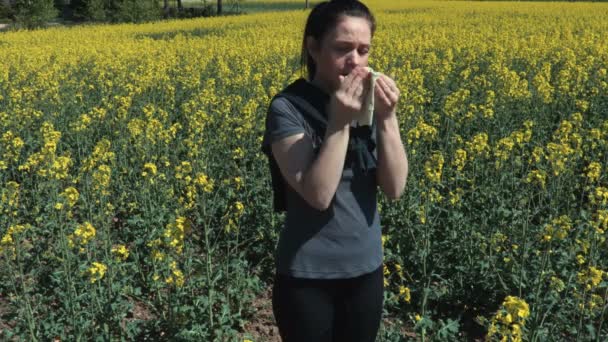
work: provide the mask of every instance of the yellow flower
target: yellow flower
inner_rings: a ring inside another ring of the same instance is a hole
[[[26,226],[22,225],[13,225],[8,228],[6,232],[2,237],[0,241],[0,253],[2,253],[5,247],[11,247],[12,251],[15,248],[12,248],[14,243],[14,239],[16,235],[21,233],[22,232],[26,229]]]
[[[238,200],[235,204],[236,214],[238,216],[242,214],[244,210],[244,205],[239,201]]]
[[[452,206],[456,206],[461,200],[462,194],[463,194],[463,190],[462,188],[458,188],[454,191],[450,191],[449,194],[449,201]]]
[[[545,225],[543,240],[548,242],[549,241],[554,240],[558,241],[566,238],[568,233],[572,229],[572,224],[571,219],[567,216],[564,215],[559,217],[552,220],[549,224]]]
[[[238,160],[236,159],[241,159],[243,158],[245,154],[244,150],[240,147],[238,147],[234,150],[233,151],[233,159]]]
[[[103,263],[93,262],[91,267],[87,270],[90,277],[90,282],[93,283],[103,278],[107,270],[107,266]]]
[[[202,187],[204,192],[208,193],[212,192],[214,187],[214,183],[213,179],[211,179],[206,175],[202,173],[197,173],[195,180],[196,184]]]
[[[589,180],[590,182],[594,182],[598,180],[600,176],[601,172],[601,164],[597,162],[592,162],[586,167],[585,171],[585,175]]]
[[[444,158],[441,152],[435,152],[428,161],[425,162],[424,170],[427,177],[431,182],[438,183],[441,181],[442,170],[444,162]]]
[[[565,285],[563,281],[557,277],[553,276],[552,275],[550,282],[550,288],[554,291],[559,293],[563,291],[565,289]]]
[[[578,281],[580,284],[585,286],[586,290],[591,290],[597,287],[600,283],[606,272],[602,270],[592,266],[585,270],[578,273]]]
[[[110,181],[111,173],[111,169],[108,165],[102,164],[97,169],[93,174],[94,184],[94,189],[100,191],[106,195],[110,193],[106,189],[108,188]]]
[[[591,223],[591,224],[595,229],[598,234],[604,234],[604,232],[608,230],[608,210],[598,210],[598,211],[595,216],[596,216],[596,220]]]
[[[190,231],[190,225],[185,217],[180,216],[175,219],[175,222],[169,223],[166,227],[164,234],[165,240],[168,241],[168,246],[174,249],[176,253],[180,254],[182,253],[185,234]]]
[[[143,169],[145,170],[141,173],[142,177],[146,177],[149,175],[153,177],[154,176],[157,174],[157,168],[155,164],[153,163],[145,163]]]
[[[603,206],[608,205],[608,188],[602,187],[596,187],[591,193],[589,197],[590,197],[590,202],[594,205],[601,205]]]
[[[235,177],[234,180],[234,182],[236,186],[236,190],[240,190],[243,184],[243,181],[241,177]]]
[[[488,134],[484,132],[478,134],[473,137],[472,141],[465,143],[467,152],[468,152],[469,158],[473,159],[474,158],[479,156],[484,158],[488,154],[490,149],[488,145]]]
[[[457,149],[455,152],[454,158],[452,162],[452,166],[454,166],[458,171],[462,171],[465,165],[467,158],[467,154],[466,150],[462,149]]]
[[[96,236],[96,230],[89,221],[83,224],[78,226],[72,234],[68,235],[68,244],[70,247],[74,247],[78,245],[86,245],[90,240]]]
[[[545,171],[541,170],[533,170],[528,173],[528,174],[526,178],[526,183],[535,184],[541,186],[544,190],[545,186],[546,180],[547,175]]]
[[[69,207],[73,207],[75,205],[79,198],[79,192],[73,187],[67,187],[60,195],[67,203]]]
[[[177,267],[177,263],[173,260],[170,265],[171,273],[165,280],[166,283],[170,285],[175,284],[176,287],[182,287],[184,283],[184,276],[181,270]]]
[[[388,241],[390,238],[386,235],[382,234],[381,239],[383,248],[384,246],[387,240]]]
[[[407,138],[408,144],[412,145],[414,144],[418,144],[423,141],[426,142],[430,142],[434,140],[438,134],[438,129],[424,122],[423,118],[419,118],[415,127],[410,130],[407,134]]]
[[[125,245],[115,245],[111,250],[111,251],[115,256],[118,261],[123,261],[127,259],[129,255],[129,252]]]
[[[410,290],[409,288],[404,286],[400,286],[399,291],[399,296],[401,296],[405,302],[410,303],[411,297]]]

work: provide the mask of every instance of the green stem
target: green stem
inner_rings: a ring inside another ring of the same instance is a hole
[[[602,327],[605,320],[603,318],[605,314],[608,307],[608,288],[606,288],[604,296],[604,305],[601,313],[599,317],[599,325],[597,331],[596,342],[600,342],[600,338],[602,334]]]

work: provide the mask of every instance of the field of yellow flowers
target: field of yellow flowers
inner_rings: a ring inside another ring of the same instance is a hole
[[[299,49],[307,10],[131,25],[101,25],[0,33],[0,340],[74,340],[155,339],[213,341],[243,340],[242,325],[255,316],[249,304],[271,279],[272,254],[283,219],[273,214],[268,167],[260,148],[266,108],[274,93],[300,76]],[[405,196],[394,203],[380,199],[385,257],[386,312],[423,340],[461,340],[471,337],[500,341],[605,341],[608,337],[608,25],[608,5],[589,3],[511,3],[369,0],[379,24],[369,65],[394,77],[403,93],[398,113],[411,167]],[[398,330],[382,328],[379,341],[404,341]]]

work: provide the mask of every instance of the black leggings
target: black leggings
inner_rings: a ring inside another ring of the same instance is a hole
[[[374,342],[379,329],[382,312],[384,284],[382,264],[378,269],[372,272],[355,278],[343,279],[306,279],[287,276],[275,273],[275,279],[272,296],[273,311],[283,342],[340,342],[344,341],[355,342]]]

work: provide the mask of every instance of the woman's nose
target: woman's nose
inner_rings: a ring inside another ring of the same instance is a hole
[[[361,59],[361,57],[356,50],[353,50],[347,57],[347,64],[353,69],[360,65]]]

